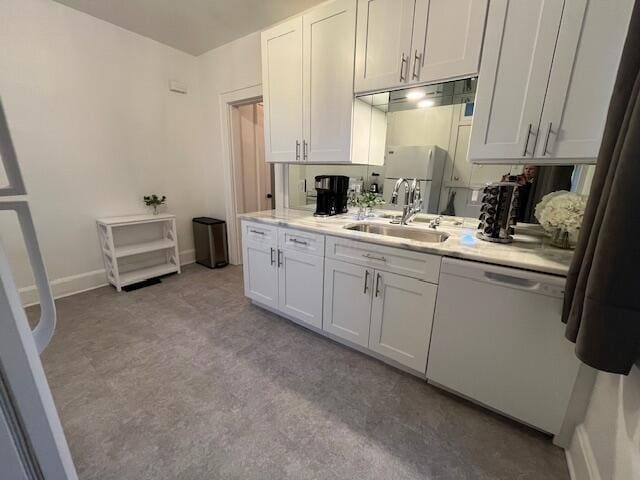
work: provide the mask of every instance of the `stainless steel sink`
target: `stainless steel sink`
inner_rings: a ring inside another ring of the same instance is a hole
[[[439,243],[446,241],[449,236],[446,232],[431,230],[418,229],[409,227],[393,225],[387,225],[375,223],[358,223],[346,225],[344,228],[350,230],[362,232],[408,239],[422,242]]]

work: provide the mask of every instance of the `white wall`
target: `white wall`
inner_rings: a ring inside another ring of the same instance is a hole
[[[191,217],[208,213],[205,193],[209,187],[205,177],[198,116],[200,101],[198,59],[90,16],[48,0],[1,0],[0,8],[0,90],[27,188],[49,276],[54,282],[54,294],[87,287],[105,282],[95,226],[95,217],[146,212],[141,196],[152,192],[168,195],[168,211],[177,214],[180,249],[189,255],[192,248]],[[18,285],[25,288],[33,282],[15,220],[5,216],[0,217],[0,234],[7,249]],[[189,92],[186,96],[168,92],[169,79],[177,79],[187,84]],[[70,282],[59,281],[70,276]]]
[[[577,427],[568,455],[574,471],[574,480],[628,480],[640,478],[640,368],[634,367],[628,377],[603,373],[598,374],[584,422]]]
[[[208,210],[214,217],[226,219],[225,204],[225,188],[223,174],[223,146],[221,134],[220,113],[220,95],[245,88],[261,84],[261,60],[260,33],[257,32],[210,51],[198,57],[199,78],[202,91],[202,135],[204,143],[204,164],[206,175],[206,198]]]

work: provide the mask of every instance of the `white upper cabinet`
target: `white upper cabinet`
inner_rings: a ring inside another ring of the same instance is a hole
[[[351,135],[356,12],[356,0],[337,0],[312,10],[305,15],[286,22],[262,33],[262,53],[263,93],[265,109],[265,155],[268,162],[311,162],[318,163],[349,162],[351,154]]]
[[[302,18],[295,18],[262,33],[261,43],[262,49],[262,60],[264,119],[265,151],[266,160],[272,162],[286,162],[300,160],[302,151],[303,131],[302,125],[303,97],[302,90],[303,86],[302,73],[303,68],[302,43],[303,23]]]
[[[478,69],[488,0],[359,0],[356,45],[355,91],[361,92],[390,89],[420,83],[432,83],[476,74]]]
[[[418,82],[422,83],[464,77],[478,73],[487,8],[487,0],[416,0],[412,46],[412,66],[409,77],[409,82]]]
[[[303,137],[303,156],[306,161],[315,162],[346,162],[350,160],[351,143],[351,126],[353,103],[353,81],[356,13],[355,0],[337,0],[313,10],[303,17]]]
[[[540,126],[541,137],[534,156],[541,159],[571,159],[582,162],[593,162],[598,154],[609,105],[634,0],[618,0],[612,3],[599,0],[574,0],[566,2],[558,38]]]
[[[633,0],[606,2],[602,0],[535,0],[525,1],[493,0],[490,5],[478,85],[468,158],[475,163],[527,163],[546,164],[593,163],[596,159],[631,11]]]
[[[358,0],[358,13],[356,46],[355,91],[360,92],[387,89],[404,85],[407,80],[411,47],[412,28],[415,0]]]
[[[531,157],[539,138],[539,123],[564,2],[560,0],[531,0],[523,1],[493,0],[490,5],[481,67],[479,75],[469,153],[470,159],[512,159]]]

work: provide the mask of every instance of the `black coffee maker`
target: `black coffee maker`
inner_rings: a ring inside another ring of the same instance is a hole
[[[315,187],[317,194],[316,210],[313,216],[330,216],[345,213],[348,211],[347,199],[348,197],[349,177],[337,175],[321,175],[315,177]]]

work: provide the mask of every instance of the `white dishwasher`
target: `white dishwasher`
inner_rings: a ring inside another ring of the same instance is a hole
[[[553,435],[560,430],[579,367],[579,362],[573,353],[574,347],[564,336],[564,324],[560,323],[565,278],[474,262],[445,258],[442,262],[431,342],[427,367],[427,380]]]

